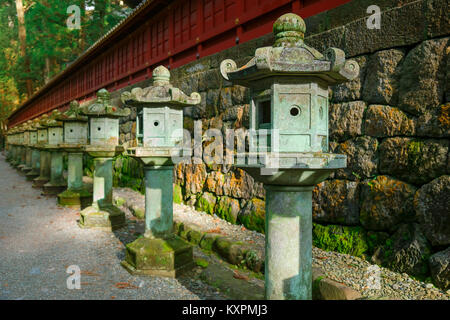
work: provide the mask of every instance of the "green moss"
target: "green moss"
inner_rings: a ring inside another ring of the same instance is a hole
[[[215,211],[216,215],[225,220],[231,223],[236,224],[236,215],[233,215],[233,205],[238,207],[239,205],[237,201],[237,200],[226,197],[220,197],[217,206],[216,205]],[[234,200],[237,203],[233,203]]]
[[[238,223],[244,225],[247,229],[256,231],[264,234],[265,232],[265,219],[260,217],[260,216],[253,214],[249,214],[251,215],[242,215],[238,216]]]
[[[120,197],[118,197],[115,199],[115,203],[117,206],[121,206],[125,204],[126,202],[126,200]]]
[[[215,197],[211,194],[206,192],[200,196],[197,201],[195,207],[198,211],[203,211],[207,213],[212,215],[214,213],[214,209],[216,201]]]
[[[174,184],[173,187],[173,202],[179,204],[183,203],[183,196],[182,187],[176,184]]]
[[[341,253],[353,255],[353,256],[364,257],[369,248],[366,239],[366,232],[360,227],[351,227],[332,225],[325,226],[314,223],[313,226],[313,244],[317,247],[329,251],[335,251]]]
[[[195,260],[196,265],[201,267],[203,268],[207,268],[209,264],[205,259],[202,259],[200,258]]]

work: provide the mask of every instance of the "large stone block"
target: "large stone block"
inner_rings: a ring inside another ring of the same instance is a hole
[[[414,207],[420,223],[428,240],[435,246],[450,245],[450,175],[444,175],[421,187],[417,192],[414,198]]]
[[[378,158],[377,150],[378,146],[378,142],[377,139],[367,136],[363,136],[348,140],[338,145],[337,147],[333,148],[333,152],[340,154],[347,154],[347,167],[343,169],[340,169],[335,172],[335,177],[343,179],[354,180],[366,179],[372,177],[377,174]]]
[[[436,286],[445,290],[450,289],[450,247],[445,250],[436,253],[431,256],[429,262],[430,269],[433,280]]]
[[[419,185],[427,183],[435,178],[445,174],[446,170],[447,155],[449,148],[449,140],[421,139],[415,139],[395,137],[386,139],[380,144],[379,149],[380,162],[379,169],[380,173],[394,176],[410,183]]]
[[[357,182],[342,180],[326,180],[315,187],[313,191],[313,200],[312,204],[313,216],[313,220],[316,222],[350,225],[355,225],[359,224],[359,188]]]
[[[413,198],[417,188],[401,181],[385,176],[379,176],[375,179],[361,183],[361,199],[360,222],[367,230],[384,231],[394,231],[401,222],[410,221],[414,221]]]
[[[416,122],[416,135],[423,137],[429,137],[446,138],[450,137],[450,103],[444,104],[446,105],[442,105],[438,108],[435,108],[419,116]]]
[[[398,72],[400,64],[405,54],[403,50],[395,49],[390,49],[377,52],[370,56],[367,67],[362,96],[364,101],[375,104],[395,104],[398,97]]]
[[[399,83],[399,107],[407,112],[417,115],[419,115],[436,107],[444,102],[445,78],[445,69],[446,63],[444,56],[449,38],[424,41],[409,52],[405,58],[402,66],[402,70]]]
[[[207,174],[206,170],[206,166],[202,163],[203,164],[186,164],[184,168],[185,174],[184,180],[186,195],[188,196],[194,194],[201,193],[206,179]]]
[[[365,134],[375,137],[404,136],[412,136],[416,133],[414,119],[410,118],[403,112],[397,108],[383,105],[370,105],[366,111],[365,122],[364,121]]]
[[[217,199],[213,194],[208,192],[205,192],[199,196],[195,205],[196,210],[205,212],[212,215],[214,212],[217,200]]]
[[[260,199],[254,198],[242,205],[242,209],[240,211],[238,215],[238,222],[246,227],[246,228],[263,233],[265,232],[265,201]]]
[[[357,101],[353,102],[344,103],[336,104],[330,104],[329,117],[329,129],[330,139],[338,141],[342,141],[358,136],[362,134],[362,130],[363,116],[366,106],[365,102],[361,101]]]
[[[407,273],[416,276],[424,276],[428,274],[428,260],[431,253],[431,249],[418,224],[402,224],[391,238],[387,240],[386,244],[383,248],[379,248],[375,254],[373,259],[380,262],[384,265],[397,272],[402,273]]]

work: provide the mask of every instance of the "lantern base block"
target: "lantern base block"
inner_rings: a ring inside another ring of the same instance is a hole
[[[39,174],[38,170],[33,170],[33,169],[30,171],[25,175],[27,180],[30,181],[31,181],[37,178],[38,176],[39,178],[40,172]]]
[[[193,247],[185,241],[174,235],[170,238],[166,239],[155,238],[151,239],[144,237],[136,240],[126,246],[126,255],[125,260],[120,263],[127,271],[133,275],[166,277],[175,278],[194,267],[193,254]]]
[[[62,192],[66,189],[67,185],[65,182],[62,182],[56,183],[49,182],[43,185],[43,192],[41,192],[45,195],[56,195]]]
[[[25,175],[33,169],[30,167],[25,166],[25,168],[24,166],[21,170],[23,174],[24,173]]]
[[[33,184],[32,187],[35,188],[39,188],[43,187],[44,184],[48,183],[50,179],[48,178],[39,176],[33,180]]]
[[[92,193],[84,189],[76,190],[70,190],[68,189],[58,195],[58,204],[61,206],[67,207],[78,210],[81,210],[91,205],[92,203]]]
[[[97,204],[93,204],[93,205],[86,208],[80,212],[80,219],[78,224],[80,228],[92,228],[104,230],[109,231],[113,231],[120,228],[126,226],[126,221],[125,214],[118,208],[110,204],[102,206],[99,208]]]

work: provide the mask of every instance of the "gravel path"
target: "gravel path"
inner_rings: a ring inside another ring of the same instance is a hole
[[[135,224],[130,223],[118,232],[112,233],[95,230],[81,229],[75,224],[80,214],[75,210],[58,208],[54,197],[47,198],[40,195],[40,190],[31,188],[31,184],[4,160],[4,156],[0,154],[0,250],[0,299],[180,299],[223,299],[216,289],[208,286],[199,280],[197,275],[199,270],[195,269],[181,279],[170,279],[154,277],[133,277],[119,265],[124,256],[124,244],[133,240]],[[81,290],[69,290],[66,283],[69,276],[65,269],[73,264],[81,268]]]
[[[401,274],[373,265],[369,262],[359,258],[335,252],[329,252],[313,247],[313,267],[319,267],[324,271],[326,277],[346,285],[358,291],[366,298],[384,298],[408,300],[434,299],[432,300],[450,300],[450,289],[446,292],[435,287],[431,284],[415,280],[405,273]],[[194,208],[184,205],[174,204],[174,221],[196,224],[201,231],[220,230],[221,234],[238,241],[246,242],[264,255],[265,235],[249,230],[239,225],[234,225],[215,216],[209,215],[203,212],[198,212]],[[139,208],[144,208],[144,196],[139,193],[128,188],[114,188],[114,197],[121,197]],[[378,276],[379,282],[368,280],[372,276]],[[143,221],[138,221],[139,226]]]

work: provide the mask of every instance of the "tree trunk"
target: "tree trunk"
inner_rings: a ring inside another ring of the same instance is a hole
[[[23,4],[23,0],[15,0],[18,20],[19,39],[20,49],[20,54],[24,59],[25,67],[25,71],[29,76],[30,72],[30,63],[29,58],[26,53],[26,32],[24,12]],[[27,96],[30,97],[33,92],[32,83],[32,79],[26,79]]]

